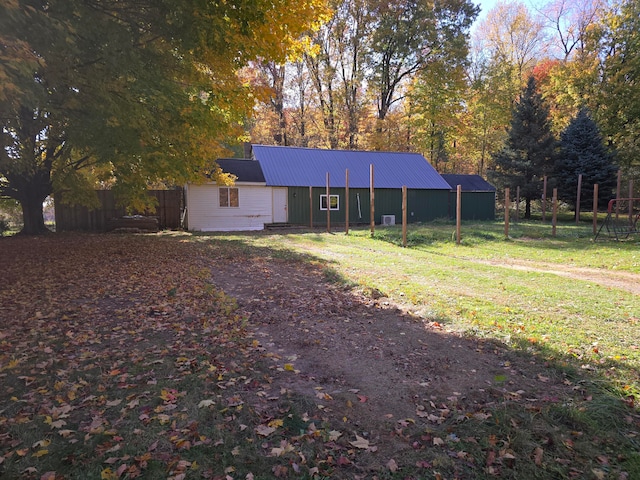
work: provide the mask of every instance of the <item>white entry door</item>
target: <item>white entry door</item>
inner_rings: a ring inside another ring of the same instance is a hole
[[[287,201],[288,193],[287,188],[273,188],[273,223],[285,223],[288,221],[287,206]]]

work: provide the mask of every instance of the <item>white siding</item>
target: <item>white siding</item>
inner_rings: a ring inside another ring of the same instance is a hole
[[[272,189],[263,185],[235,185],[238,189],[239,207],[232,207],[220,208],[219,203],[219,190],[217,185],[213,184],[188,185],[186,189],[187,219],[189,231],[233,231],[264,230],[264,223],[272,223]]]

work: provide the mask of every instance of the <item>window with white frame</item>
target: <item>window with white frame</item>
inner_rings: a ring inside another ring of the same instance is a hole
[[[329,210],[339,210],[339,195],[329,195]],[[322,194],[324,195],[320,195],[320,210],[327,210],[327,194]]]
[[[239,207],[239,193],[237,187],[219,187],[219,206],[223,208],[230,207]]]

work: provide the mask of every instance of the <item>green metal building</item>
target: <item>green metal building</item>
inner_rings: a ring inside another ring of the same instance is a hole
[[[448,217],[456,219],[457,199],[457,186],[461,185],[461,218],[464,220],[495,220],[496,204],[496,188],[478,175],[443,174],[442,176],[451,186]]]
[[[287,223],[303,225],[327,225],[327,206],[331,223],[345,223],[347,204],[350,224],[369,224],[371,212],[371,185],[373,180],[374,194],[374,219],[377,224],[402,223],[402,187],[407,187],[407,223],[422,222],[449,216],[451,187],[426,160],[422,155],[402,152],[369,152],[345,150],[329,150],[289,147],[252,145],[252,158],[259,162],[267,185],[275,189],[287,188]],[[349,190],[348,203],[346,197],[347,186]],[[329,187],[329,198],[327,199],[327,183]]]

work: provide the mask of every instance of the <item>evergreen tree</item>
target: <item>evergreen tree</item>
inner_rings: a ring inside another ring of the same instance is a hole
[[[576,207],[578,175],[582,174],[581,207],[590,208],[593,202],[592,190],[594,184],[599,184],[599,198],[603,207],[612,198],[616,184],[617,167],[614,162],[614,155],[604,144],[599,128],[591,117],[587,109],[583,108],[561,134],[560,147],[560,153],[555,165],[555,177],[557,181],[559,198],[571,206]]]
[[[498,187],[503,188],[508,187],[514,190],[519,186],[521,195],[526,201],[525,218],[530,218],[531,212],[531,201],[542,196],[543,177],[551,171],[557,146],[557,142],[551,131],[548,108],[544,105],[541,95],[537,92],[535,79],[531,76],[514,109],[506,143],[504,147],[493,157],[494,169],[488,172],[490,180]]]

